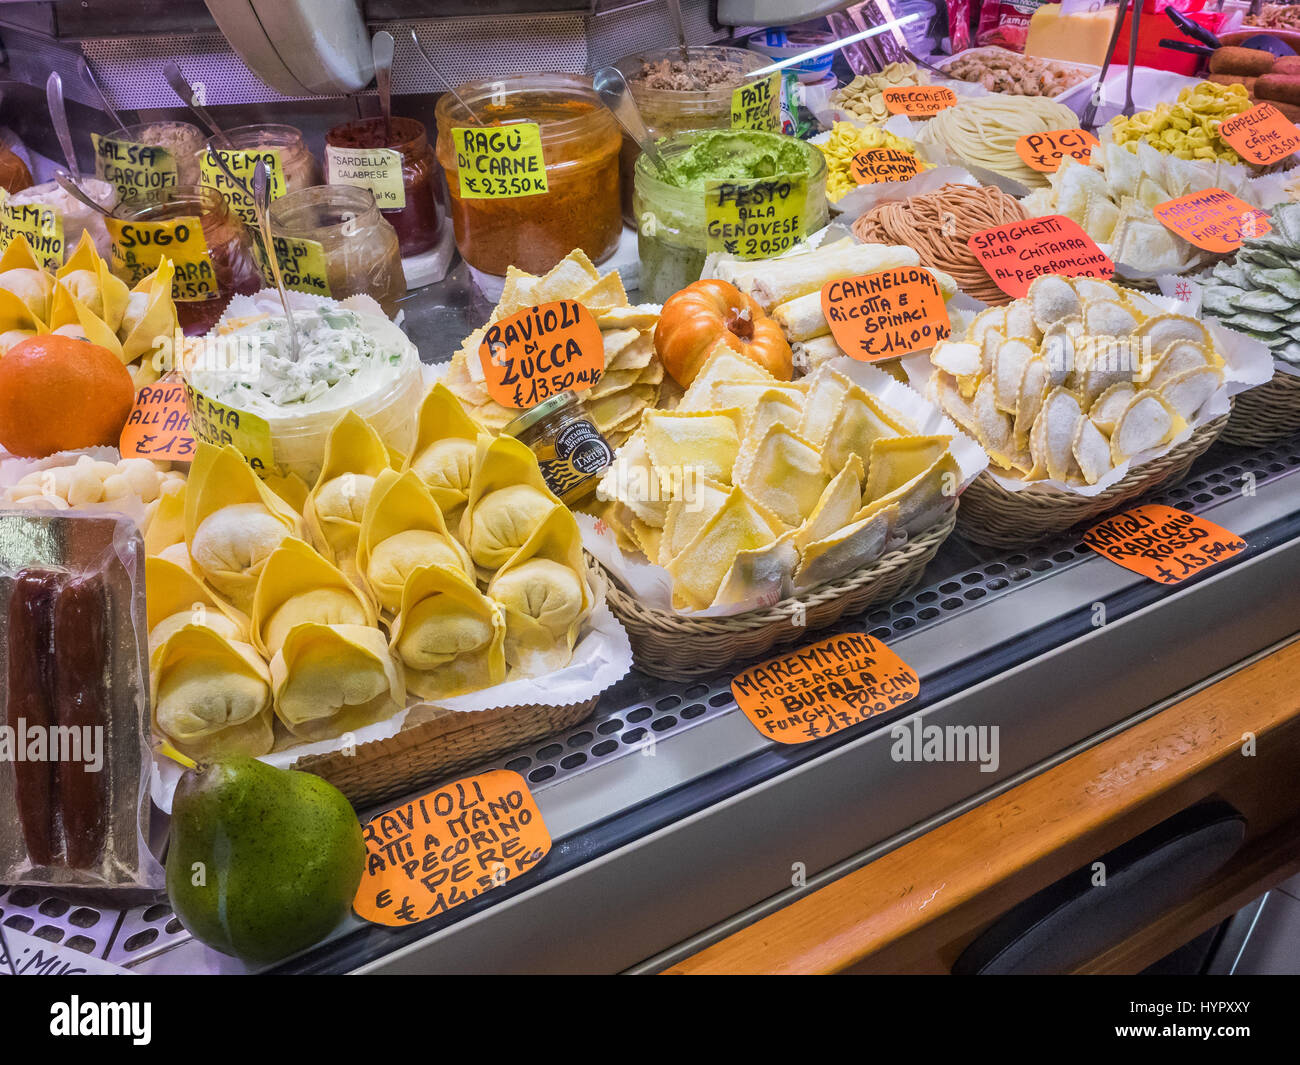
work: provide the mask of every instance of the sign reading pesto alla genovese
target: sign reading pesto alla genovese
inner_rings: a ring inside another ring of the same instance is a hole
[[[456,155],[457,176],[461,198],[511,198],[544,194],[549,191],[539,123],[521,122],[502,126],[455,128],[451,131]]]
[[[807,174],[784,174],[771,177],[737,180],[710,180],[705,186],[706,248],[707,252],[719,252],[745,259],[770,258],[789,250],[808,233],[807,205],[808,179]]]

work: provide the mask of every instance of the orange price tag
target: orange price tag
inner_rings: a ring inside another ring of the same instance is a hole
[[[1046,274],[1108,278],[1114,274],[1115,265],[1077,223],[1063,215],[1051,215],[1020,222],[1008,223],[972,234],[968,241],[968,246],[1000,289],[1015,299],[1023,297],[1033,279]]]
[[[942,110],[955,105],[958,101],[956,93],[950,88],[942,86],[902,86],[883,89],[883,96],[888,111],[892,114],[904,114],[916,117],[930,117]]]
[[[492,399],[507,407],[529,409],[565,390],[581,391],[592,387],[603,373],[605,358],[603,338],[597,323],[589,310],[575,300],[557,300],[523,310],[489,325],[479,346],[479,355],[488,391]]]
[[[873,361],[905,355],[931,347],[951,334],[950,319],[938,282],[930,271],[917,267],[899,267],[860,276],[832,280],[823,285],[821,292],[822,309],[837,344],[844,352],[861,361]]]
[[[551,849],[551,840],[535,802],[522,776],[512,771],[496,770],[452,783],[372,818],[362,829],[366,847],[366,867],[352,907],[363,920],[395,927],[415,924],[475,898],[536,866]]]
[[[1159,221],[1178,236],[1207,251],[1225,253],[1237,250],[1245,239],[1261,236],[1272,230],[1267,213],[1218,188],[1208,188],[1155,206],[1153,210]]]
[[[910,701],[919,693],[920,683],[917,674],[887,646],[864,633],[847,633],[829,637],[796,651],[766,661],[743,672],[732,681],[731,690],[739,707],[762,734],[784,744],[799,744],[834,733]]]
[[[196,448],[190,426],[190,414],[184,386],[175,375],[169,374],[152,384],[142,387],[137,394],[131,411],[120,435],[119,448],[123,458],[144,458],[160,461],[190,461]]]
[[[1084,535],[1084,542],[1095,551],[1125,568],[1163,584],[1175,584],[1244,550],[1247,544],[1239,536],[1199,516],[1163,505],[1149,504],[1126,510],[1095,525]]]
[[[1242,113],[1221,122],[1218,133],[1237,153],[1250,162],[1261,165],[1270,165],[1294,153],[1300,146],[1300,129],[1270,103],[1262,102]]]
[[[850,171],[857,184],[865,184],[906,181],[921,173],[921,162],[916,155],[899,149],[878,148],[860,151],[853,156],[850,165]]]
[[[1018,139],[1015,150],[1026,165],[1037,171],[1051,173],[1059,169],[1064,157],[1069,156],[1084,164],[1089,163],[1092,150],[1100,143],[1093,134],[1078,128],[1027,134]]]

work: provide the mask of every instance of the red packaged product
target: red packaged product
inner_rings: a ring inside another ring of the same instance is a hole
[[[997,46],[1023,53],[1031,17],[1044,0],[982,0],[975,38],[976,46]],[[958,50],[954,41],[953,53]]]

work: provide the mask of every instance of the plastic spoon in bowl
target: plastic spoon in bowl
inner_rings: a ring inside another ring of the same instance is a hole
[[[47,80],[47,100],[51,121],[68,165],[68,169],[78,182],[82,179],[68,122],[61,78],[57,72],[52,71]]]
[[[628,133],[662,174],[665,170],[665,164],[630,92],[623,75],[616,67],[603,67],[593,75],[593,87],[602,100],[613,113]]]
[[[267,260],[275,282],[285,315],[290,343],[291,360],[297,362],[300,355],[294,320],[275,249],[269,219],[270,196],[268,171],[265,161],[259,159],[254,170],[253,181],[254,206]]]
[[[98,96],[101,103],[101,108],[114,122],[119,129],[124,132],[128,129],[117,111],[113,108],[87,60],[83,57],[80,61],[79,66],[82,77],[94,90]]]
[[[393,36],[386,31],[379,31],[372,39],[372,56],[377,88],[384,124],[386,145],[392,143],[391,71],[395,52],[395,44]]]
[[[113,217],[112,212],[92,199],[66,171],[58,170],[55,174],[55,181],[59,187],[84,205],[106,218]]]
[[[203,105],[198,102],[196,93],[175,61],[168,61],[164,67],[164,77],[177,96],[212,134],[229,147],[230,142],[226,133]]]

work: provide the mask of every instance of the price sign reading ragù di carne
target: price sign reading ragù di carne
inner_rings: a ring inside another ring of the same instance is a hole
[[[777,175],[773,177],[732,181],[712,180],[706,184],[706,244],[708,252],[719,252],[745,259],[769,258],[787,251],[805,236],[807,192],[807,175]]]
[[[543,194],[549,191],[539,125],[533,121],[499,126],[488,126],[472,128],[455,128],[451,131],[456,154],[456,168],[461,199],[512,198]]]
[[[478,350],[485,383],[491,398],[504,406],[527,410],[565,390],[582,391],[595,385],[604,370],[604,343],[601,331],[590,311],[575,300],[557,300],[521,311],[488,325]]]
[[[822,309],[837,344],[852,357],[865,362],[905,355],[931,347],[951,334],[950,320],[939,285],[931,271],[918,267],[900,267],[861,276],[832,280],[823,286],[821,292]]]
[[[1114,263],[1081,228],[1077,223],[1062,215],[1051,215],[1020,222],[1007,223],[972,234],[967,245],[1000,289],[1015,299],[1023,297],[1034,279],[1045,274],[1058,274],[1065,277],[1086,276],[1109,279],[1114,273]]]
[[[752,667],[733,679],[731,689],[738,706],[762,734],[783,744],[799,744],[831,734],[908,702],[919,694],[919,676],[886,645],[863,633],[848,633],[834,636]]]

